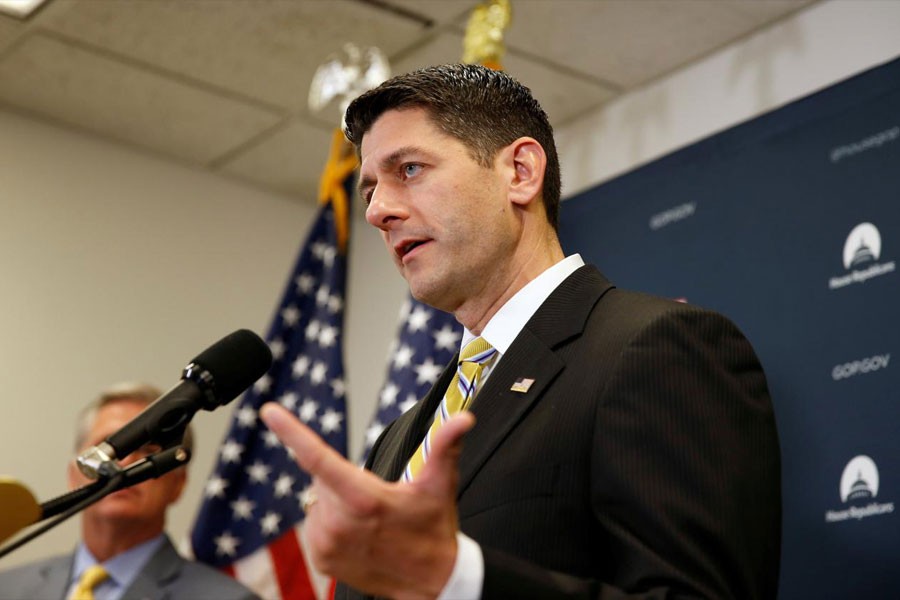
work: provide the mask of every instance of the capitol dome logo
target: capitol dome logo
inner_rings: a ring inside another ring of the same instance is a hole
[[[841,501],[846,502],[853,500],[864,500],[873,498],[877,496],[879,483],[879,473],[873,460],[869,456],[861,455],[852,459],[846,466],[841,477],[840,488]]]
[[[870,262],[877,261],[881,253],[881,237],[879,231],[873,224],[866,222],[856,226],[848,236],[843,249],[843,266],[848,269]]]
[[[858,283],[864,283],[873,278],[893,272],[895,268],[895,261],[879,262],[882,252],[882,240],[879,230],[873,223],[863,222],[854,227],[846,239],[843,249],[843,266],[848,272],[842,275],[831,277],[828,283],[829,289],[834,290]]]
[[[834,523],[854,520],[858,521],[865,518],[876,516],[891,515],[894,511],[894,502],[879,503],[875,501],[879,491],[880,481],[878,469],[873,459],[866,455],[858,455],[850,460],[844,468],[840,481],[840,497],[845,506],[839,509],[826,511],[825,518],[826,523]]]

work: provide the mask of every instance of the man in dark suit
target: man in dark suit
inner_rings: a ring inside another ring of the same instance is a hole
[[[82,512],[82,539],[74,553],[54,557],[0,573],[0,597],[4,600],[46,600],[91,598],[97,600],[139,599],[164,600],[243,600],[257,597],[233,579],[205,565],[188,561],[179,555],[164,532],[167,508],[180,498],[186,481],[186,469],[182,467],[163,476],[111,494]],[[162,393],[150,385],[128,383],[111,387],[83,411],[76,436],[75,453],[97,444],[126,424]],[[68,469],[69,485],[73,489],[89,483],[72,461]],[[159,449],[148,445],[131,454],[121,463],[129,464]],[[190,449],[192,445],[192,433],[188,428],[183,445]]]
[[[765,377],[750,344],[732,323],[718,314],[669,300],[619,290],[577,255],[564,257],[556,233],[560,186],[558,159],[548,119],[528,90],[506,75],[472,65],[430,68],[392,79],[357,99],[346,112],[347,132],[361,156],[360,192],[367,204],[367,221],[380,229],[390,254],[416,298],[455,315],[465,328],[460,364],[451,364],[428,395],[383,432],[362,472],[340,458],[287,412],[273,405],[263,409],[263,419],[296,453],[299,464],[315,476],[305,524],[313,563],[340,580],[338,599],[370,594],[401,598],[774,598],[777,588],[780,547],[780,461],[777,434]]]

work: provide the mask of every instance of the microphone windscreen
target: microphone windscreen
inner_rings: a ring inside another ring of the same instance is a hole
[[[192,362],[209,372],[213,379],[214,391],[217,401],[221,405],[231,401],[268,371],[272,363],[272,354],[267,344],[255,333],[245,328],[234,332],[223,338],[199,354]]]

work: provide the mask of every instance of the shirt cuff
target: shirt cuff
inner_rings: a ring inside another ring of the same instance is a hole
[[[484,561],[482,552],[479,544],[461,532],[457,532],[457,554],[453,570],[449,579],[438,597],[438,600],[480,600],[484,577]]]

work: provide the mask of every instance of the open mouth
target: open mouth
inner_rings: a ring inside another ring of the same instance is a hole
[[[402,259],[418,247],[425,244],[429,240],[415,240],[403,244],[397,247],[397,252],[398,256]]]
[[[415,248],[424,244],[426,242],[422,241],[416,241],[406,245],[403,251],[405,255],[406,254],[410,252]]]

